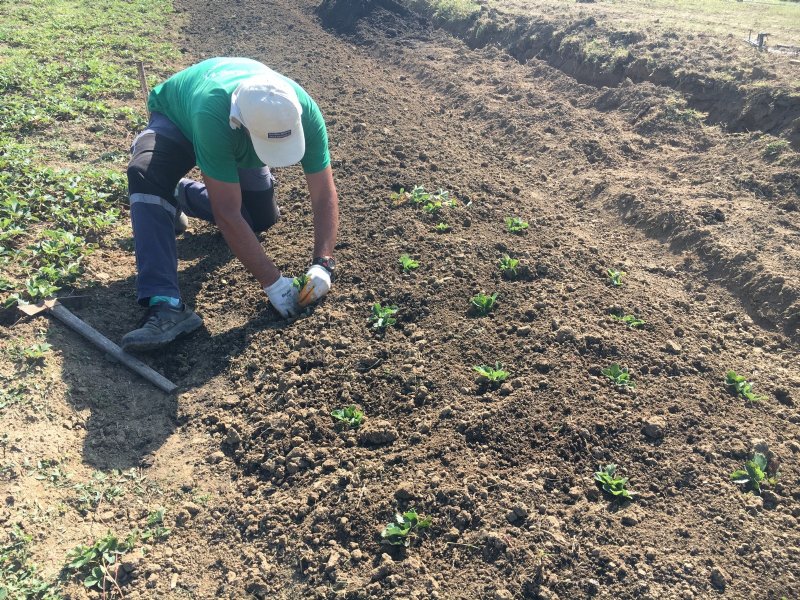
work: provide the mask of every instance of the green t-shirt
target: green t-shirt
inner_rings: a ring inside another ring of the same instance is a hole
[[[256,154],[245,128],[232,129],[229,122],[232,94],[243,80],[270,71],[268,67],[254,60],[243,58],[213,58],[194,65],[176,74],[153,89],[149,95],[148,106],[151,112],[159,112],[167,116],[193,144],[198,165],[204,174],[223,182],[239,182],[237,168],[255,168],[264,166]],[[317,173],[330,165],[327,134],[324,119],[317,105],[301,86],[290,79],[280,75],[294,88],[302,109],[301,119],[305,141],[305,153],[300,162],[306,174]]]

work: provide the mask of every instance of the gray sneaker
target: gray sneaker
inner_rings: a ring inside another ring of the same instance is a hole
[[[188,225],[188,219],[185,213],[178,207],[174,226],[176,235],[184,234],[187,229]]]
[[[146,314],[139,323],[138,328],[128,333],[122,338],[121,346],[124,351],[144,351],[157,349],[173,341],[177,338],[193,331],[202,325],[202,319],[184,304],[179,308],[174,308],[165,302],[149,307]]]

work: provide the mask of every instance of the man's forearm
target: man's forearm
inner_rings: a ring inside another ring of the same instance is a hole
[[[312,201],[314,228],[314,256],[332,256],[336,241],[338,226],[338,201],[335,190],[333,193]]]
[[[250,227],[241,215],[235,215],[229,219],[217,219],[217,224],[231,250],[245,267],[259,282],[262,288],[271,285],[280,277],[280,271],[266,255],[257,238]]]

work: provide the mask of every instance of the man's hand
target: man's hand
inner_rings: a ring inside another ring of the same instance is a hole
[[[331,276],[327,269],[319,265],[312,265],[307,272],[308,281],[299,294],[299,306],[304,307],[317,301],[326,295],[331,287]]]
[[[291,278],[280,276],[276,282],[269,286],[263,288],[273,306],[283,318],[295,317],[300,312],[300,307],[298,303],[298,291]]]

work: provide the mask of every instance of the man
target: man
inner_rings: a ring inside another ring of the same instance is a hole
[[[330,289],[334,263],[332,256],[338,227],[338,199],[332,175],[325,122],[316,104],[298,84],[254,60],[242,58],[212,58],[181,71],[152,90],[147,104],[152,115],[147,129],[135,139],[127,172],[138,276],[137,287],[138,303],[149,308],[138,328],[122,337],[122,348],[130,352],[156,349],[200,327],[203,320],[182,302],[178,285],[175,235],[186,229],[186,215],[216,223],[233,253],[260,284],[276,311],[285,318],[297,315],[302,307],[321,299]],[[273,226],[279,216],[269,167],[285,167],[299,162],[303,167],[313,209],[314,253],[307,284],[299,291],[264,252],[255,234]],[[183,177],[196,165],[202,171],[203,183]]]

